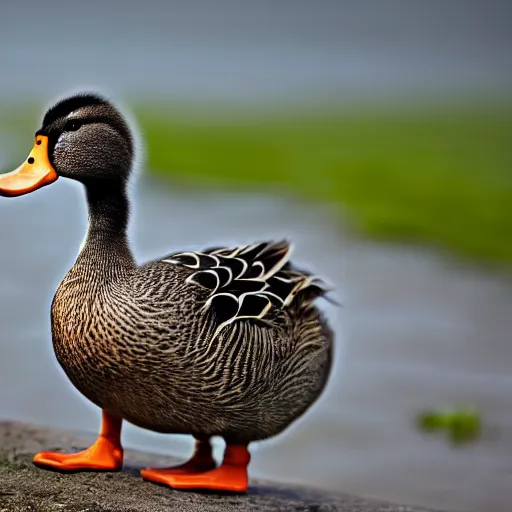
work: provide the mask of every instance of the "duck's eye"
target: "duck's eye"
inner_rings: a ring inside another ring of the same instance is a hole
[[[76,131],[82,126],[82,122],[81,121],[76,119],[72,119],[67,121],[64,127],[64,131]]]

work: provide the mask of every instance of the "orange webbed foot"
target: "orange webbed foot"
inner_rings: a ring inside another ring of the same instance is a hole
[[[146,469],[141,472],[142,477],[146,480],[161,484],[167,485],[175,489],[185,489],[206,490],[230,492],[243,493],[247,491],[248,485],[248,481],[247,466],[250,460],[250,456],[246,446],[227,446],[223,464],[218,468],[196,473],[173,472],[173,468],[169,469]]]
[[[164,469],[148,468],[141,470],[142,477],[147,480],[152,480],[165,477],[169,475],[184,474],[192,474],[205,472],[213,469],[217,466],[212,456],[212,450],[211,445],[208,439],[198,439],[193,457],[188,461],[178,466]],[[158,483],[166,483],[160,481]]]
[[[50,469],[69,472],[80,471],[115,471],[121,469],[123,462],[123,450],[120,441],[122,419],[103,411],[102,424],[100,435],[91,447],[83,451],[73,454],[67,454],[56,452],[41,452],[35,455],[33,459],[34,464]]]
[[[215,462],[213,459],[209,462],[199,462],[191,460],[181,465],[174,467],[162,469],[152,468],[146,468],[140,471],[143,478],[148,480],[152,480],[151,475],[156,473],[168,475],[185,474],[191,474],[202,473],[214,469],[216,466]]]
[[[248,477],[246,468],[222,466],[219,468],[200,473],[190,473],[186,474],[170,473],[165,469],[148,469],[141,472],[143,479],[170,486],[175,489],[184,489],[207,490],[242,493],[247,491],[248,485]]]
[[[73,454],[67,454],[56,452],[41,452],[35,455],[33,459],[34,464],[45,467],[62,471],[78,471],[82,470],[101,471],[115,471],[121,469],[123,461],[123,450],[107,439],[100,437],[91,447],[83,451]]]

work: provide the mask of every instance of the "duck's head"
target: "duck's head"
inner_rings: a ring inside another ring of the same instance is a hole
[[[19,196],[36,190],[57,180],[59,176],[75,179],[89,186],[103,186],[108,184],[123,186],[128,179],[132,164],[134,149],[133,137],[129,127],[123,116],[110,102],[95,94],[80,94],[65,99],[52,106],[45,114],[41,127],[36,133],[34,146],[25,162],[14,171],[0,175],[0,196]]]

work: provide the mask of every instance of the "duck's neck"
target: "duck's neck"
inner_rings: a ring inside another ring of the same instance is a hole
[[[92,265],[100,271],[108,271],[113,275],[118,275],[124,271],[134,267],[134,261],[129,246],[127,235],[127,230],[129,215],[129,204],[125,188],[120,185],[105,184],[101,186],[86,186],[86,191],[89,213],[89,223],[88,230],[84,244],[76,264],[82,264]]]

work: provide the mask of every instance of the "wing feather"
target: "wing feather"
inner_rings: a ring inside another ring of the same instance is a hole
[[[218,325],[215,336],[226,326],[242,318],[262,319],[274,308],[285,309],[297,300],[307,304],[330,291],[322,280],[306,272],[292,267],[289,260],[293,248],[287,240],[277,242],[260,242],[249,245],[233,247],[212,247],[199,252],[184,252],[171,255],[161,261],[197,270],[185,280],[189,284],[199,286],[211,292],[203,306],[205,310],[211,308],[214,312]]]

